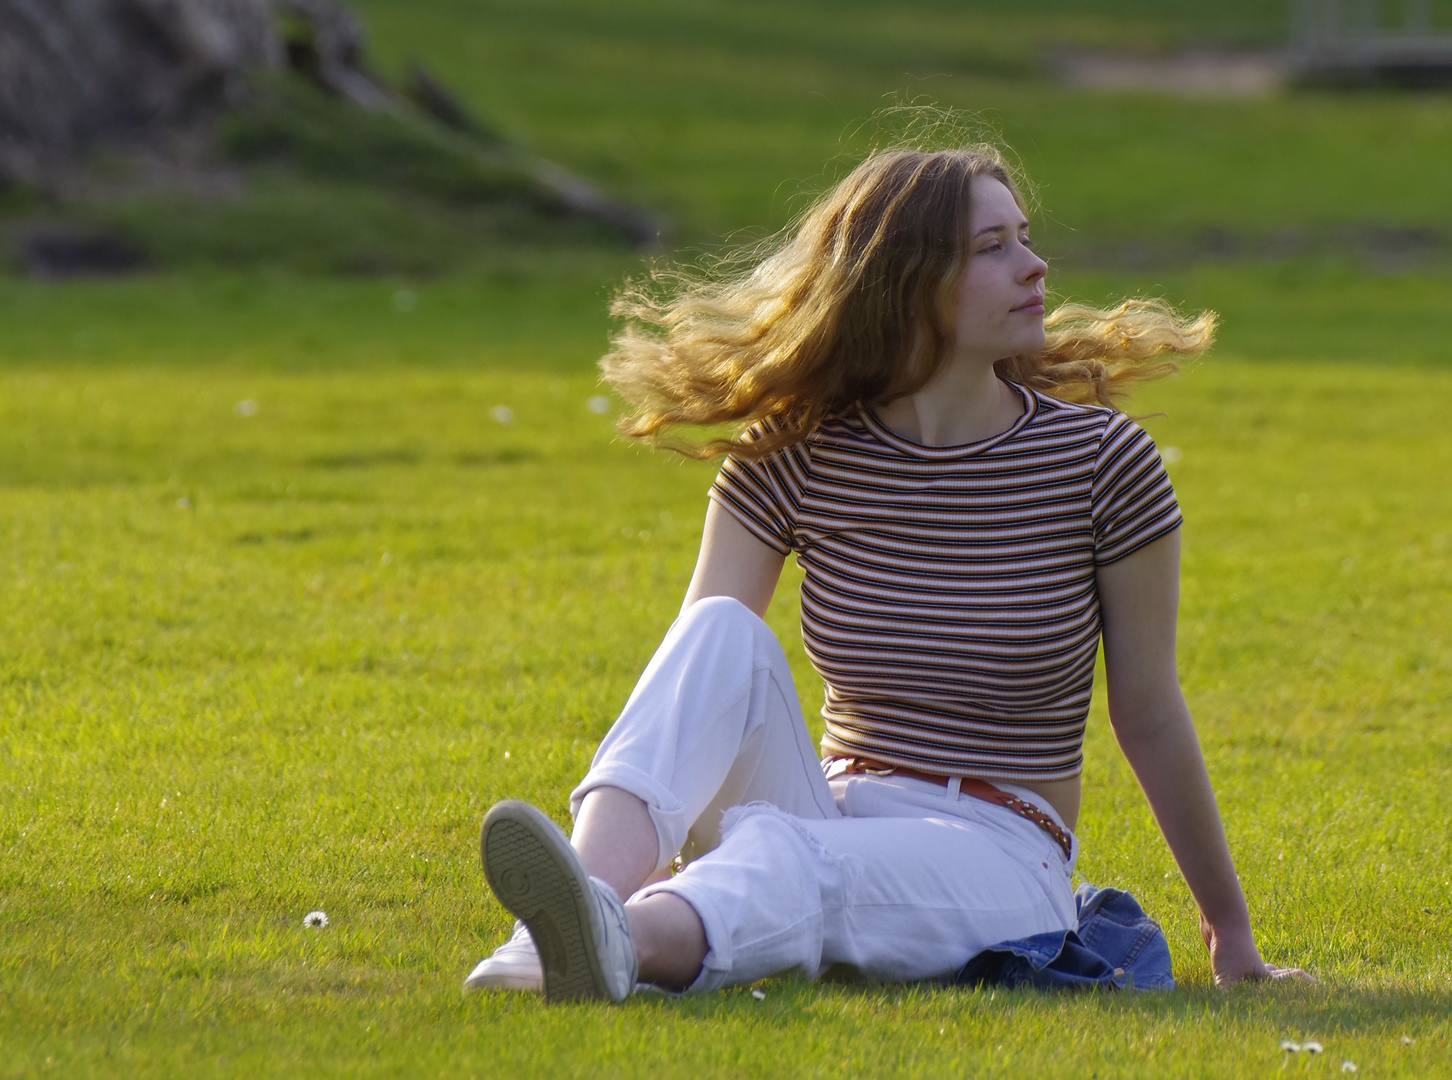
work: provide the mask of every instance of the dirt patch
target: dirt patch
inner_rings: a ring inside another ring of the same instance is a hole
[[[1059,49],[1049,55],[1050,68],[1061,81],[1069,85],[1102,90],[1145,91],[1178,96],[1205,97],[1252,97],[1270,95],[1286,87],[1291,73],[1285,55],[1272,52],[1242,52],[1222,50],[1194,50],[1170,56],[1151,56],[1126,52]]]

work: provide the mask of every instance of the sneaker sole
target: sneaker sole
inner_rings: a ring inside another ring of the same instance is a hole
[[[486,814],[481,831],[481,858],[487,882],[504,907],[529,928],[541,960],[546,1000],[555,1002],[585,999],[609,999],[607,983],[602,973],[591,930],[587,894],[591,886],[566,838],[552,820],[530,804],[507,799],[494,805]]]

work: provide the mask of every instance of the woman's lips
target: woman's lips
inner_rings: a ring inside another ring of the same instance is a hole
[[[1043,299],[1036,299],[1011,310],[1016,313],[1026,313],[1041,314],[1045,311]]]

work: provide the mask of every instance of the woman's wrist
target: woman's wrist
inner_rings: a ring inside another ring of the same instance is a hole
[[[1202,908],[1200,915],[1203,931],[1211,933],[1218,939],[1227,940],[1234,938],[1252,939],[1252,927],[1248,910],[1242,898],[1241,903],[1226,910],[1208,911]]]

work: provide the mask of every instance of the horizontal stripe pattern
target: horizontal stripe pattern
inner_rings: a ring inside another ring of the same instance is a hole
[[[1177,528],[1180,510],[1152,439],[1130,419],[1108,408],[1069,404],[1015,386],[1025,400],[1024,413],[1006,433],[965,447],[927,447],[900,438],[866,410],[825,422],[807,439],[756,461],[727,458],[709,494],[760,540],[783,555],[795,551],[805,574],[801,592],[803,644],[825,684],[825,754],[869,757],[926,771],[1022,781],[1048,781],[1078,775],[1101,621],[1094,571]],[[768,419],[747,431],[748,440],[779,428]]]

